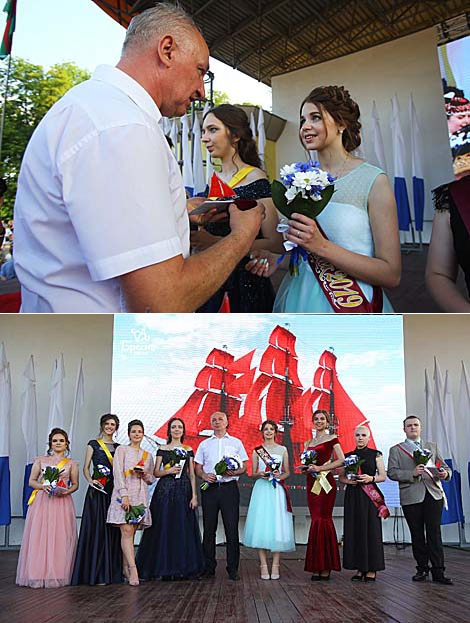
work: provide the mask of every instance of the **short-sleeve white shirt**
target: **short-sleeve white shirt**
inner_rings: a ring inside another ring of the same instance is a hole
[[[27,147],[20,172],[15,209],[15,267],[22,286],[22,312],[118,312],[124,310],[118,276],[180,255],[189,256],[189,228],[185,192],[178,164],[169,147],[161,127],[161,114],[156,104],[144,88],[119,68],[104,65],[97,68],[91,79],[73,88],[51,108],[36,129]]]
[[[226,433],[223,437],[219,438],[214,435],[201,442],[196,452],[195,458],[195,462],[203,466],[204,473],[215,473],[215,465],[225,456],[231,456],[238,455],[242,461],[247,461],[248,457],[242,442],[237,438]],[[238,476],[228,477],[223,476],[221,480],[225,482],[233,480],[238,480]]]

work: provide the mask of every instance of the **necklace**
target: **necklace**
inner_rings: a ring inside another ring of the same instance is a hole
[[[345,169],[346,164],[349,158],[349,153],[347,153],[345,158],[340,169],[336,175],[335,174],[336,179],[337,179],[341,178],[343,173]]]

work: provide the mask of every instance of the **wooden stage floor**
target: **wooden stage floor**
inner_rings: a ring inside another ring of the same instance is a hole
[[[200,581],[163,582],[157,581],[143,583],[137,588],[124,585],[67,587],[58,589],[31,589],[14,586],[17,551],[0,551],[0,621],[8,623],[212,623],[301,623],[468,623],[470,619],[470,552],[445,548],[447,574],[454,579],[454,586],[442,586],[431,582],[413,583],[411,579],[414,569],[410,546],[400,551],[388,544],[385,548],[386,569],[374,584],[351,583],[351,571],[333,573],[330,582],[310,582],[310,575],[303,571],[304,546],[298,547],[297,551],[284,556],[281,567],[281,579],[276,581],[259,580],[256,553],[243,547],[239,582],[229,581],[225,571],[224,548],[217,547],[219,563],[215,579]]]

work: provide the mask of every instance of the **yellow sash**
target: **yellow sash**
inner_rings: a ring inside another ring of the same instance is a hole
[[[38,492],[39,491],[43,489],[34,489],[29,498],[28,501],[27,506],[31,505],[34,501]],[[64,458],[55,466],[59,471],[68,463],[70,459],[68,458]]]
[[[249,175],[254,169],[255,167],[247,165],[238,171],[231,179],[228,183],[228,186],[232,187],[233,188]]]
[[[315,482],[311,490],[312,493],[319,495],[322,489],[324,490],[327,495],[331,491],[332,487],[327,478],[328,472],[324,471],[316,474]]]
[[[144,450],[141,459],[137,462],[140,463],[145,464],[148,454],[148,452]],[[134,468],[130,468],[124,472],[124,476],[126,477],[130,475],[133,472]]]
[[[104,442],[103,439],[100,438],[96,439],[96,440],[102,449],[105,453],[112,467],[113,461],[113,457]]]

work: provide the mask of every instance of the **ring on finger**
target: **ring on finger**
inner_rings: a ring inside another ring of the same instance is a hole
[[[299,230],[297,230],[297,236],[299,239],[301,235],[301,231]]]

